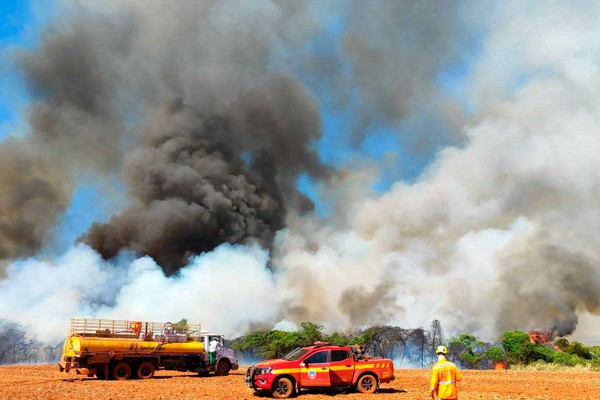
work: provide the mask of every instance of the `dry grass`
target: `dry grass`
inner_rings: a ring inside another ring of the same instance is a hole
[[[542,362],[528,365],[511,365],[509,370],[518,371],[549,371],[572,372],[578,373],[582,372],[586,372],[599,371],[600,369],[596,367],[594,367],[589,363],[584,365],[568,366],[561,365],[552,363],[545,363]]]

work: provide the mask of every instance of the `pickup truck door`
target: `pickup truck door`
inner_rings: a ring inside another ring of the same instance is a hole
[[[313,353],[303,360],[302,364],[305,366],[301,367],[300,380],[300,387],[326,387],[331,386],[330,382],[329,361],[329,350],[322,350]]]
[[[338,350],[331,350],[330,359],[331,360],[329,368],[330,372],[330,381],[332,386],[344,386],[351,385],[353,380],[355,365],[354,359],[348,350],[344,349]]]

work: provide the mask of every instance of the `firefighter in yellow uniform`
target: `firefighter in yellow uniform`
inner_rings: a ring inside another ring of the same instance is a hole
[[[451,400],[458,399],[457,384],[462,378],[460,371],[455,364],[447,360],[448,349],[444,346],[437,346],[436,353],[438,356],[438,362],[433,366],[431,379],[430,392],[431,399],[434,399],[434,395],[437,395],[439,400]]]

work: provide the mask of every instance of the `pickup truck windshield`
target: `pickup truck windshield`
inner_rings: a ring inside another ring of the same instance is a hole
[[[297,348],[286,355],[282,358],[288,361],[294,361],[299,359],[300,358],[310,350],[299,348]]]

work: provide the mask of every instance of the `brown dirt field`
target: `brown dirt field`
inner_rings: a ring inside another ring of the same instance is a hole
[[[0,366],[0,399],[75,399],[79,400],[90,399],[251,399],[258,400],[269,397],[255,395],[244,383],[245,367],[225,377],[199,377],[195,374],[166,371],[158,371],[155,378],[149,380],[101,381],[94,378],[69,379],[69,375],[58,372],[57,367],[50,365],[28,365],[24,366]],[[567,372],[481,371],[463,370],[463,380],[459,394],[460,400],[487,399],[527,400],[532,399],[540,400],[589,399],[597,398],[600,390],[600,372]],[[429,370],[395,370],[396,380],[389,384],[384,384],[375,395],[364,395],[354,392],[301,392],[297,400],[321,400],[334,398],[341,400],[357,400],[361,399],[380,400],[393,399],[406,400],[427,399]]]

